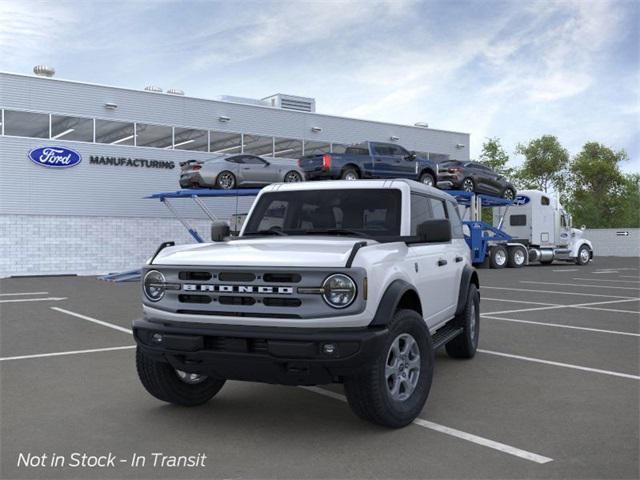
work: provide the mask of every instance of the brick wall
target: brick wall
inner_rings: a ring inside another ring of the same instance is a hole
[[[140,267],[155,251],[162,241],[174,241],[178,244],[195,242],[177,220],[166,218],[51,216],[27,215],[0,215],[0,277],[15,275],[72,274],[92,275],[130,270]],[[203,238],[209,239],[210,222],[206,220],[188,220],[196,228]]]

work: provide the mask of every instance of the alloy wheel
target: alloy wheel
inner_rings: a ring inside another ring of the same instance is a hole
[[[417,385],[420,373],[421,364],[420,361],[420,351],[418,344],[413,336],[407,333],[404,333],[397,336],[392,343],[387,354],[385,366],[385,378],[389,394],[393,400],[400,401],[405,401],[411,396]]]
[[[292,183],[301,182],[302,180],[301,176],[298,172],[292,171],[288,173],[287,173],[284,179],[285,184],[286,183]]]
[[[468,178],[464,180],[462,186],[463,191],[468,192],[473,192],[474,190],[474,185],[472,180]]]

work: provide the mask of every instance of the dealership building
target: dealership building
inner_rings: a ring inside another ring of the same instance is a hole
[[[449,158],[469,160],[469,134],[432,129],[423,124],[410,126],[347,118],[316,113],[314,99],[280,94],[258,100],[234,97],[221,97],[214,100],[190,97],[179,90],[164,91],[155,87],[136,90],[51,78],[51,69],[36,67],[38,75],[0,74],[0,276],[60,274],[98,274],[137,268],[148,258],[162,241],[193,242],[187,231],[158,200],[144,198],[155,193],[177,190],[181,162],[192,159],[203,160],[220,153],[246,153],[295,159],[306,154],[344,151],[345,146],[366,140],[392,142],[424,154],[437,161]],[[236,214],[246,213],[253,197],[205,198],[206,207],[218,218],[225,220]],[[173,202],[178,213],[205,236],[211,222],[193,202],[186,200]],[[32,159],[35,151],[40,156],[60,150],[75,153],[66,168],[46,167]]]

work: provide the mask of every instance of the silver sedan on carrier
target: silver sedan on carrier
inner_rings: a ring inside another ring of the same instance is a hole
[[[213,188],[230,189],[242,187],[248,187],[263,186],[273,183],[286,182],[300,182],[305,180],[303,171],[298,167],[295,159],[264,157],[247,154],[238,154],[234,155],[221,155],[205,160],[191,160],[181,163],[180,188]]]

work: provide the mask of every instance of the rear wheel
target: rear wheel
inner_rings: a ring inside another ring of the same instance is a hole
[[[387,427],[398,428],[411,423],[422,411],[430,390],[433,374],[434,355],[431,338],[421,315],[412,310],[400,310],[395,314],[389,329],[389,336],[377,356],[356,376],[345,378],[344,382],[347,399],[353,411],[361,418]]]
[[[514,200],[515,196],[515,192],[512,188],[508,187],[504,190],[503,194],[503,198],[507,200]]]
[[[425,172],[420,176],[419,181],[425,185],[430,186],[435,186],[435,181],[434,177],[431,173]]]
[[[137,348],[136,355],[136,363],[138,375],[142,384],[151,395],[163,401],[183,406],[197,406],[205,403],[218,393],[224,384],[226,380],[208,377],[204,375],[176,370],[167,363],[157,361],[149,358]]]
[[[508,256],[507,249],[502,245],[495,245],[491,247],[490,254],[490,267],[496,269],[504,268],[506,265],[508,260]]]
[[[453,320],[455,325],[463,328],[463,332],[451,341],[447,343],[445,347],[448,355],[454,358],[471,358],[475,355],[478,345],[480,321],[480,309],[479,294],[476,286],[471,284],[468,291],[467,301],[464,311]]]
[[[511,268],[518,268],[522,267],[526,264],[527,252],[523,247],[518,246],[508,247],[508,260],[507,265]]]
[[[302,176],[299,172],[295,171],[289,171],[284,177],[284,182],[287,183],[291,183],[302,182],[303,180]]]
[[[462,183],[462,190],[466,192],[474,192],[475,190],[475,186],[474,181],[470,178],[465,178]]]
[[[358,172],[355,168],[349,167],[343,170],[341,174],[341,179],[346,180],[358,180],[360,177]]]
[[[576,264],[581,265],[585,265],[590,262],[589,261],[591,257],[590,249],[585,245],[582,245],[579,250],[576,259]]]
[[[226,171],[222,171],[218,176],[216,180],[216,184],[219,188],[227,190],[232,189],[236,186],[236,179],[232,172]]]

